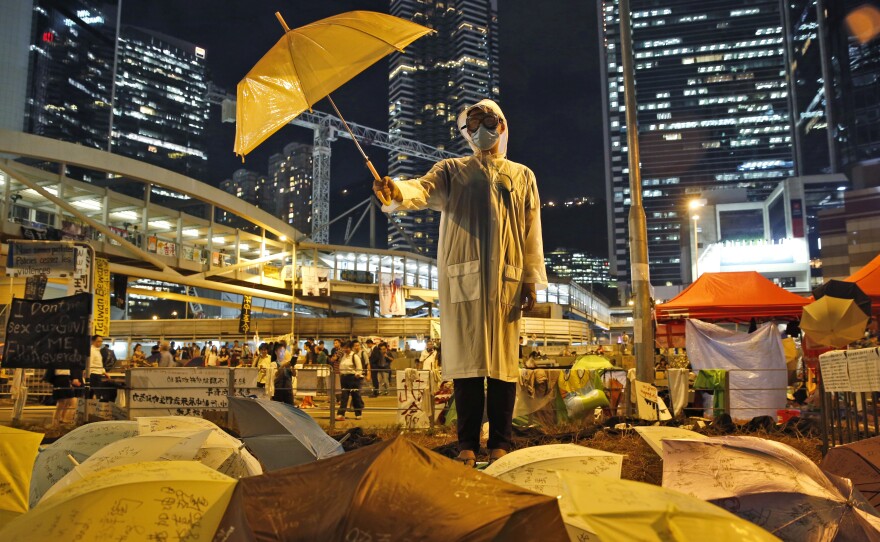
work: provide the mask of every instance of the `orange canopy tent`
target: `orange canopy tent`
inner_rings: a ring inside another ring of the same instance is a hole
[[[876,315],[880,315],[880,253],[874,259],[844,281],[853,282],[857,284],[863,292],[871,298],[872,306],[872,312]]]
[[[655,310],[657,323],[666,323],[682,319],[692,318],[707,321],[747,322],[752,318],[763,319],[800,319],[803,306],[809,304],[810,300],[788,291],[776,285],[755,271],[743,272],[704,273],[691,285],[670,301],[657,305]]]

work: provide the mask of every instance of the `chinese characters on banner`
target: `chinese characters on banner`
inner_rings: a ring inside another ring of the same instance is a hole
[[[68,284],[68,295],[72,295],[85,292],[91,293],[91,286],[90,282],[92,271],[92,262],[91,253],[87,248],[81,247],[75,247],[76,254],[73,274],[72,279]]]
[[[302,278],[302,291],[304,296],[330,296],[329,268],[319,268],[311,266],[301,266]]]
[[[104,258],[95,258],[95,278],[94,301],[94,334],[100,335],[105,337],[109,336],[110,328],[110,276],[109,261]]]
[[[384,315],[399,316],[405,315],[405,307],[402,283],[402,278],[396,276],[392,273],[387,273],[379,272],[379,292],[380,314]]]
[[[251,308],[252,296],[248,295],[243,295],[240,318],[239,319],[239,331],[245,334],[249,332],[251,324]]]

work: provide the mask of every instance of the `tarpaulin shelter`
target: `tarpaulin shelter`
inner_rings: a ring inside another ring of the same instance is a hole
[[[800,319],[802,308],[810,302],[808,299],[783,289],[758,273],[753,271],[741,272],[704,273],[696,281],[669,302],[656,305],[656,320],[660,323],[666,323],[682,319],[697,319],[706,321],[749,322],[751,318],[764,319]]]
[[[880,254],[875,258],[855,273],[844,280],[848,282],[853,282],[857,284],[863,292],[871,298],[872,308],[872,313],[880,317]]]
[[[240,480],[215,536],[214,541],[320,540],[325,541],[407,540],[442,541],[538,540],[553,542],[569,541],[556,499],[501,481],[421,447],[404,438],[397,438],[330,458]]]

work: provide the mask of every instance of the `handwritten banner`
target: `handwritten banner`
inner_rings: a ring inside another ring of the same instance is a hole
[[[241,311],[239,319],[239,332],[247,334],[250,330],[251,316],[251,310],[252,296],[243,294],[242,299]]]
[[[105,337],[110,335],[110,274],[109,261],[104,258],[95,258],[95,282],[94,305],[94,333]]]
[[[826,392],[867,392],[880,391],[880,350],[876,348],[865,348],[867,349],[844,350],[836,350],[819,355],[819,362],[823,385]]]
[[[14,299],[6,329],[6,340],[3,363],[5,368],[54,368],[59,369],[84,368],[88,362],[90,353],[89,320],[92,304],[92,294],[82,293],[71,296],[44,301]]]
[[[258,368],[238,368],[200,367],[198,368],[136,368],[129,371],[127,377],[127,384],[129,388],[129,418],[133,419],[142,416],[177,415],[190,415],[201,416],[202,410],[225,410],[228,406],[227,398],[230,390],[230,378],[232,378],[233,396],[266,398],[265,389],[257,387],[258,375]]]

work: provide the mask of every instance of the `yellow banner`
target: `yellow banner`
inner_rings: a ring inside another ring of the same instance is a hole
[[[110,335],[110,279],[109,260],[102,258],[96,258],[95,275],[94,302],[94,334],[100,335],[105,337]]]

